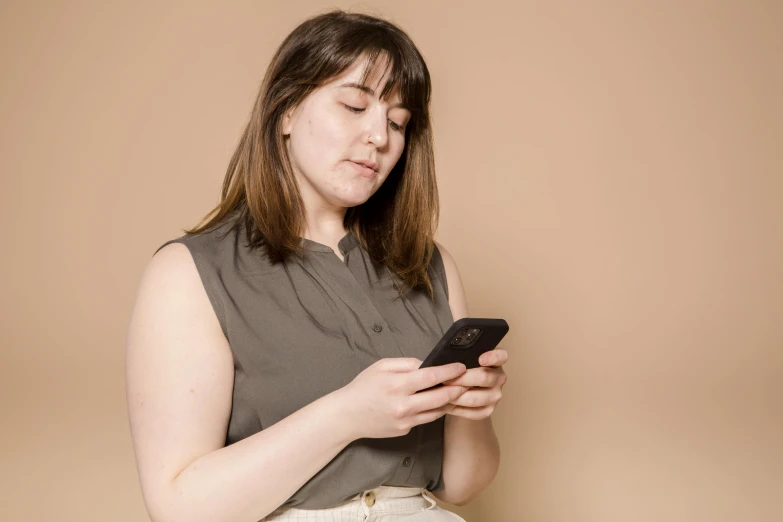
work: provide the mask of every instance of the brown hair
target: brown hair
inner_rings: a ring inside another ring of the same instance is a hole
[[[364,55],[368,60],[360,83],[365,82],[380,55],[386,58],[392,73],[379,96],[383,99],[397,87],[402,101],[411,110],[411,118],[406,127],[405,146],[399,160],[379,189],[363,204],[347,209],[343,225],[353,233],[376,265],[385,265],[402,279],[402,292],[423,286],[432,300],[434,294],[427,269],[434,251],[434,236],[438,223],[439,205],[434,163],[433,140],[429,109],[431,93],[430,75],[423,58],[408,35],[390,22],[369,15],[335,10],[308,19],[291,32],[275,53],[265,75],[248,122],[226,172],[220,203],[186,234],[198,234],[230,221],[234,227],[245,225],[249,247],[261,247],[272,264],[279,262],[293,254],[303,256],[301,236],[306,224],[305,210],[284,142],[281,125],[284,114],[304,100],[313,90],[340,74]]]

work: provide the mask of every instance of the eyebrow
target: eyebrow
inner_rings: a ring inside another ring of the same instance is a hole
[[[358,89],[372,96],[376,96],[374,90],[367,86],[363,85],[353,82],[343,84],[339,87],[346,87]],[[409,106],[402,102],[392,105],[391,108],[402,108],[412,112]]]

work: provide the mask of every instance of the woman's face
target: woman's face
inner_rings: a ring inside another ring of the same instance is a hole
[[[358,206],[368,200],[382,184],[400,157],[405,145],[405,128],[410,118],[410,111],[397,105],[400,101],[398,91],[393,92],[382,102],[378,96],[388,76],[379,77],[385,67],[381,60],[377,61],[374,71],[365,83],[372,93],[345,84],[359,83],[365,61],[358,61],[335,79],[313,91],[299,106],[287,113],[283,121],[283,134],[289,135],[287,142],[288,153],[306,206],[315,205],[321,208]],[[367,161],[376,165],[369,171],[358,166],[355,161]]]

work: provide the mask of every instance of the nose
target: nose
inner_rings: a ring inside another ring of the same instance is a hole
[[[375,110],[371,111],[367,111],[368,115],[367,120],[362,139],[366,139],[369,136],[370,141],[375,144],[377,148],[381,149],[385,147],[388,140],[388,129],[387,116],[382,107],[375,107]]]

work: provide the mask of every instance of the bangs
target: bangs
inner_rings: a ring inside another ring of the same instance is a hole
[[[389,76],[379,95],[379,99],[386,99],[394,92],[399,92],[399,96],[402,103],[411,113],[412,117],[426,113],[430,98],[430,86],[429,77],[420,57],[407,55],[395,45],[380,46],[375,45],[359,50],[356,54],[358,59],[366,55],[366,61],[360,81],[361,85],[366,86],[367,79],[375,71],[379,72],[381,77],[388,72]]]

